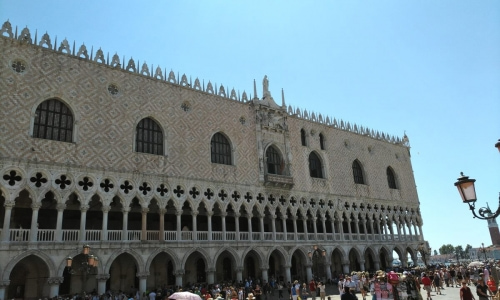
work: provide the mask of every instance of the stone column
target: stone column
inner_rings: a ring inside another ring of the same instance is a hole
[[[287,217],[286,215],[282,215],[283,232],[284,236],[284,241],[287,241],[287,228],[286,223]]]
[[[4,205],[5,209],[4,217],[3,228],[1,232],[0,239],[3,242],[8,242],[10,239],[10,224],[12,208],[16,205],[14,201],[6,201]],[[2,283],[8,281],[2,281],[4,282],[0,282],[0,299],[4,299],[5,298],[1,295],[2,289]]]
[[[309,240],[307,226],[307,218],[305,215],[302,220],[303,224],[304,231],[305,241],[308,241]]]
[[[407,256],[402,256],[404,257],[400,257],[400,260],[403,268],[407,268],[408,266],[408,260]]]
[[[361,271],[365,271],[365,260],[362,260],[362,258],[359,262]]]
[[[272,217],[272,224],[271,222],[272,228],[272,238],[273,242],[276,242],[276,221],[275,223],[277,216],[275,215],[270,216]]]
[[[312,269],[312,264],[310,263],[308,263],[304,266],[306,266],[306,274],[307,282],[308,282],[313,278]]]
[[[193,211],[191,212],[192,218],[193,237],[192,237],[194,241],[196,241],[198,240],[197,231],[197,219],[198,211]]]
[[[215,282],[214,276],[215,270],[214,268],[209,268],[205,271],[207,271],[207,283],[210,284],[214,284]]]
[[[327,262],[325,263],[326,271],[326,275],[328,280],[331,280],[332,278],[331,267],[331,263]]]
[[[106,291],[106,283],[110,276],[109,274],[97,274],[96,277],[98,284],[98,288],[97,290],[99,295],[101,295],[105,293]]]
[[[346,221],[348,229],[349,239],[350,241],[354,240],[352,238],[353,231],[352,233],[351,221],[351,218],[349,215],[347,218],[347,223]]]
[[[355,223],[354,221],[355,227],[357,238],[358,242],[360,239],[360,232],[359,221],[359,217],[357,214],[355,217]]]
[[[222,228],[223,240],[225,243],[226,239],[226,221],[225,216],[226,218],[227,214],[226,212],[221,212],[220,217],[221,215]]]
[[[340,240],[345,240],[344,233],[344,221],[345,217],[343,216],[338,220],[340,235]]]
[[[285,282],[289,282],[293,283],[291,276],[291,265],[286,264],[285,267]]]
[[[162,241],[166,240],[165,239],[164,222],[164,218],[166,211],[166,209],[165,208],[161,208],[160,210],[159,208],[159,232],[160,236],[159,240]]]
[[[147,214],[149,211],[149,209],[143,207],[141,210],[142,217],[141,218],[142,223],[141,230],[141,241],[147,241]]]
[[[313,217],[312,219],[313,223],[313,227],[314,235],[315,240],[318,240],[317,229],[317,217]]]
[[[108,204],[107,206],[102,206],[103,217],[103,221],[101,235],[101,241],[107,241],[108,239],[108,214],[111,208]]]
[[[82,205],[80,208],[81,212],[80,229],[80,241],[82,242],[86,240],[86,212],[88,211],[89,207],[88,205]]]
[[[268,267],[263,267],[261,268],[262,280],[268,282],[269,282],[268,277]],[[263,285],[263,282],[262,283]]]
[[[343,269],[343,273],[345,274],[349,274],[350,272],[349,273],[350,263],[348,262],[343,262],[342,265]]]
[[[179,269],[181,270],[177,270],[174,272],[175,276],[176,284],[178,286],[183,286],[183,276],[185,272],[184,269]]]
[[[336,237],[335,225],[335,221],[332,217],[330,224],[331,223],[333,238],[332,236],[332,240],[336,240],[335,235]],[[340,233],[339,231],[339,235],[340,237]]]
[[[297,221],[298,217],[296,216],[292,216],[293,223],[294,233],[294,241],[297,241],[298,239],[297,225]]]
[[[122,237],[122,241],[127,241],[128,239],[128,212],[130,211],[130,207],[123,207],[122,210],[123,216],[123,220]]]
[[[236,237],[236,241],[239,241],[240,239],[240,234],[239,221],[240,213],[236,212],[238,213],[235,213],[235,223]]]
[[[207,211],[208,230],[208,240],[211,241],[212,241],[212,221],[213,211]]]
[[[30,242],[35,242],[37,241],[38,225],[38,216],[39,208],[41,207],[41,203],[32,203],[31,207],[32,209],[32,215],[30,233]]]
[[[244,269],[242,268],[244,267],[237,267],[236,270],[236,281],[238,282],[242,281],[242,274]]]
[[[55,239],[57,242],[61,242],[62,240],[62,234],[63,236],[62,228],[63,214],[64,210],[66,207],[66,205],[61,203],[58,203],[56,206],[57,212],[56,231],[55,235]]]
[[[252,214],[249,214],[247,215],[248,227],[249,241],[252,241],[253,240],[252,233],[252,226],[251,222]]]
[[[327,236],[326,223],[326,218],[323,214],[321,217],[323,229],[323,240],[326,241],[328,240]]]
[[[176,240],[179,241],[183,240],[182,239],[181,232],[181,218],[183,211],[181,210],[177,210],[176,213],[176,226],[177,236]]]
[[[366,217],[362,217],[362,223],[364,234],[366,238],[367,241],[368,239],[367,225],[366,227],[367,220]]]
[[[0,281],[0,299],[5,299],[5,293],[6,289],[10,284],[10,280],[3,280],[5,281]]]
[[[147,287],[147,279],[149,275],[149,272],[141,272],[136,274],[136,275],[139,279],[139,287],[140,295],[141,295],[146,291]]]
[[[47,282],[50,287],[49,297],[51,297],[51,298],[59,295],[59,288],[60,284],[64,281],[64,277],[51,277],[50,279],[49,277]]]
[[[260,214],[262,215],[259,215],[260,227],[260,240],[263,241],[264,239],[264,214]]]
[[[398,240],[400,241],[402,240],[401,231],[401,223],[400,221],[396,221],[395,224],[396,224],[397,232]]]

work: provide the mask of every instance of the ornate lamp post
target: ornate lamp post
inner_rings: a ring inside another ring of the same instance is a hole
[[[323,278],[325,267],[324,261],[326,256],[326,250],[322,249],[319,249],[317,245],[313,245],[313,251],[309,251],[308,253],[308,257],[311,258],[312,264],[312,268],[313,278],[316,280]]]
[[[499,208],[493,213],[488,206],[480,208],[477,215],[475,211],[475,203],[477,200],[475,188],[474,184],[476,180],[474,179],[470,179],[461,172],[461,177],[456,180],[459,180],[453,184],[457,187],[463,202],[468,204],[471,211],[475,218],[486,220],[489,219],[493,219],[500,215],[500,192],[499,195]],[[500,151],[500,139],[494,146]]]
[[[99,260],[96,256],[90,254],[90,250],[91,250],[89,245],[84,245],[81,254],[85,257],[78,268],[77,268],[82,275],[82,295],[85,290],[85,285],[87,280],[87,276],[98,266]],[[76,272],[73,267],[73,258],[69,256],[66,259],[66,267],[71,275],[75,274]]]

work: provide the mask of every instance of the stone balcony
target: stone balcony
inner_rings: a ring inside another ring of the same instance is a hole
[[[293,177],[289,176],[272,174],[266,174],[265,177],[265,185],[268,186],[275,186],[285,188],[292,188],[294,184]]]

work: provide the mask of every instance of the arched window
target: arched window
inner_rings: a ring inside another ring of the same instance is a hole
[[[228,140],[222,133],[217,133],[213,135],[211,142],[211,162],[214,163],[230,165],[232,164],[231,153],[231,148],[230,144]]]
[[[364,180],[363,173],[361,165],[358,160],[355,160],[352,165],[354,181],[357,184],[364,184]]]
[[[394,172],[391,167],[387,167],[386,173],[387,175],[388,185],[390,189],[397,189],[395,177]]]
[[[320,133],[319,136],[320,144],[320,148],[321,150],[325,150],[325,141],[324,137],[322,133]]]
[[[271,146],[266,150],[267,166],[267,172],[268,174],[272,174],[283,175],[284,167],[284,163],[280,154],[276,149],[275,147]]]
[[[73,115],[69,108],[62,102],[56,99],[50,99],[41,103],[37,108],[35,114],[33,132],[33,137],[66,142],[73,142],[73,124],[74,120]]]
[[[306,142],[306,134],[304,129],[301,129],[300,132],[301,138],[301,142],[302,146],[306,146],[307,145]]]
[[[309,164],[310,176],[316,178],[323,178],[323,174],[321,161],[317,154],[313,152],[311,152],[309,156]]]
[[[136,128],[136,152],[148,153],[158,155],[164,155],[163,146],[163,141],[164,141],[162,129],[160,127],[157,122],[150,118],[143,118],[138,124]]]

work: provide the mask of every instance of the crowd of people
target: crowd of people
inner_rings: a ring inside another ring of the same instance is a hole
[[[372,272],[351,272],[351,274],[339,275],[327,282],[336,284],[342,300],[384,300],[393,299],[395,292],[400,300],[424,300],[420,291],[422,286],[426,300],[432,300],[431,291],[440,296],[444,288],[460,288],[461,300],[486,300],[490,296],[497,292],[497,288],[491,274],[491,265],[483,268],[468,268],[464,266],[439,266],[425,269],[409,269],[386,272],[382,271]],[[200,296],[202,300],[322,300],[326,300],[326,283],[319,280],[312,279],[308,282],[296,280],[292,282],[286,282],[272,278],[268,281],[250,278],[244,281],[215,284],[188,284],[183,287],[162,286],[142,293],[133,287],[128,291],[109,291],[99,296],[95,290],[90,293],[81,295],[77,294],[65,298],[75,300],[167,300],[172,293],[180,291],[188,291]],[[472,289],[476,290],[477,299],[474,297]]]

